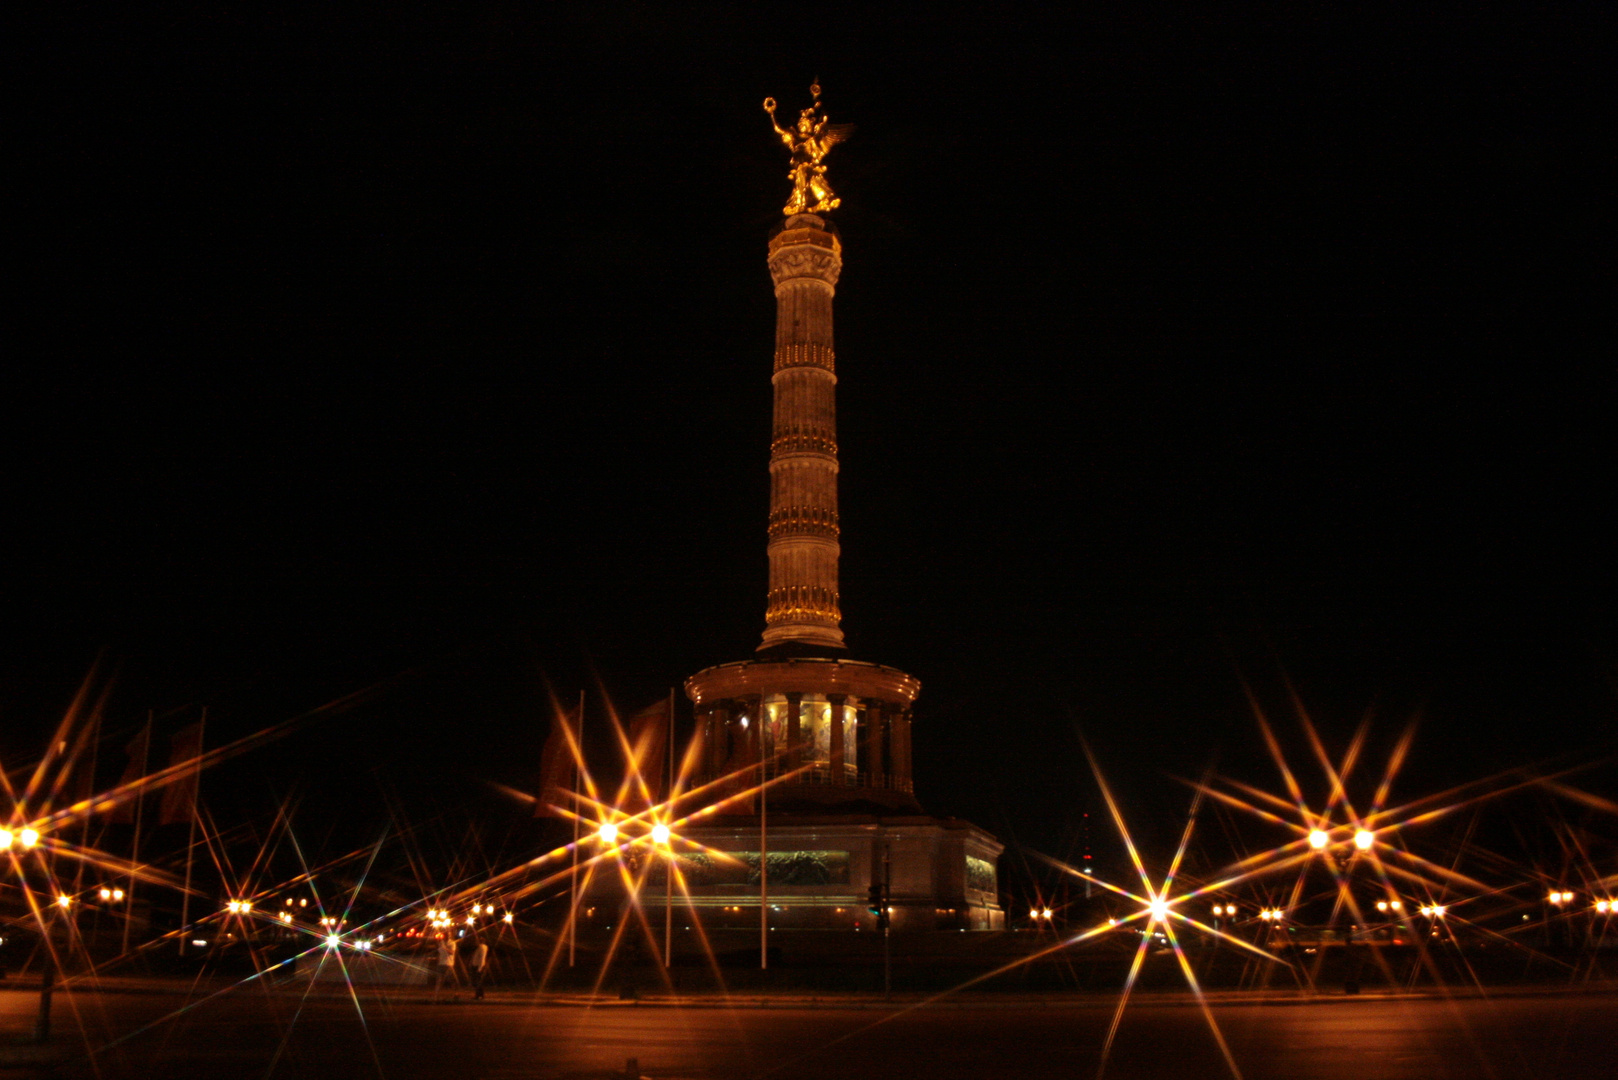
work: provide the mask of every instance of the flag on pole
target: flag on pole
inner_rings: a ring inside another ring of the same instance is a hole
[[[119,781],[119,789],[135,783],[144,777],[147,768],[150,730],[150,721],[126,747],[128,761]],[[137,796],[120,803],[110,814],[109,820],[115,823],[130,824],[136,821]]]
[[[632,766],[638,773],[654,800],[658,799],[662,786],[669,725],[669,699],[661,699],[634,715],[630,720],[628,734],[629,747],[633,757]],[[630,799],[638,803],[640,799],[639,785],[631,784]]]
[[[200,769],[198,761],[202,751],[203,725],[200,721],[178,731],[171,737],[169,767],[174,768],[190,764],[190,768],[181,779],[170,782],[163,792],[158,824],[166,825],[188,822],[196,796]]]
[[[570,806],[568,792],[571,788],[575,761],[573,745],[577,742],[579,726],[576,711],[572,713],[558,713],[542,752],[539,790],[535,800],[534,817],[559,816],[558,808]],[[574,737],[568,738],[570,730]]]

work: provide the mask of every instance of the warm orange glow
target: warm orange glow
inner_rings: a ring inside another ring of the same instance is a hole
[[[651,834],[654,843],[660,845],[668,845],[670,838],[670,832],[669,827],[665,824],[659,823],[653,827]]]
[[[1373,833],[1365,829],[1359,829],[1354,836],[1354,844],[1356,848],[1362,851],[1366,851],[1370,849],[1374,842],[1374,837]]]
[[[597,834],[599,839],[604,843],[611,844],[615,842],[617,837],[618,831],[617,827],[611,823],[603,823],[599,828]]]
[[[24,848],[32,848],[38,843],[40,836],[37,830],[25,827],[18,832],[17,838]]]
[[[1329,835],[1325,830],[1319,829],[1315,829],[1310,832],[1309,837],[1309,843],[1312,848],[1318,850],[1325,848],[1329,840]]]

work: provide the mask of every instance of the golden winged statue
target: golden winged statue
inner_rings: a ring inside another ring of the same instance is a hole
[[[773,97],[765,99],[764,105],[775,131],[791,154],[790,178],[793,182],[793,192],[782,212],[788,216],[803,213],[823,213],[834,209],[841,204],[826,179],[825,157],[834,146],[850,138],[856,127],[852,124],[830,124],[821,109],[821,88],[817,80],[811,87],[815,105],[802,111],[792,128],[783,128],[775,119],[776,103]]]

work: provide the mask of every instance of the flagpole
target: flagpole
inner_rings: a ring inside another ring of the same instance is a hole
[[[760,924],[761,970],[767,969],[767,910],[767,813],[768,765],[764,755],[764,729],[761,725],[759,732],[760,764],[760,788],[759,792],[760,822],[760,853],[759,858],[760,880]],[[760,705],[760,715],[755,722],[764,725],[764,707]]]
[[[95,790],[95,776],[98,757],[101,717],[98,706],[90,722],[92,730],[89,740],[90,761],[87,773],[81,768],[79,787],[70,793],[70,797],[87,790],[87,795],[93,795]],[[83,816],[83,823],[81,833],[81,844],[87,850],[91,848],[90,833],[92,815],[87,809]],[[80,859],[76,869],[74,891],[75,895],[81,895],[86,860]],[[88,777],[88,784],[84,781],[83,777]]]
[[[196,770],[197,774],[191,785],[191,801],[189,809],[188,838],[184,885],[182,896],[181,929],[179,936],[179,954],[184,957],[189,936],[189,914],[196,828],[197,824],[200,781],[200,763]],[[202,710],[196,746],[199,760],[204,745],[207,708],[204,704]]]
[[[668,728],[665,749],[667,764],[667,786],[664,794],[665,804],[664,818],[672,817],[672,809],[668,804],[673,800],[674,786],[674,721],[675,691],[671,686],[668,701]],[[674,873],[674,859],[673,838],[670,837],[665,875],[665,968],[670,967],[672,960],[672,880]]]
[[[131,865],[126,900],[126,910],[121,942],[121,953],[128,954],[135,891],[136,869],[139,863],[138,850],[142,824],[143,786],[137,790],[135,809],[134,831],[131,852]],[[150,708],[142,742],[142,759],[139,783],[145,779],[149,763],[153,716]]]
[[[573,821],[572,868],[570,880],[570,917],[568,923],[569,949],[569,968],[575,967],[577,936],[579,837],[580,819],[575,797]],[[576,793],[579,786],[579,772],[578,757],[582,750],[582,724],[584,713],[584,691],[581,687],[577,713],[579,730],[569,744],[569,751],[573,758],[574,767],[571,792]]]

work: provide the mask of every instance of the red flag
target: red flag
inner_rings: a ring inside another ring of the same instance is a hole
[[[170,740],[170,768],[191,764],[190,770],[179,780],[172,782],[164,789],[158,824],[166,825],[187,822],[196,797],[200,768],[196,761],[202,753],[203,725],[200,721],[175,733]]]
[[[575,761],[573,745],[577,738],[577,717],[570,714],[558,713],[542,752],[539,792],[535,800],[534,813],[535,818],[557,815],[556,808],[571,806],[567,793],[571,786]],[[574,740],[568,738],[569,729],[574,729]]]
[[[126,747],[128,762],[119,782],[120,789],[135,783],[144,777],[147,770],[150,728],[149,721]],[[138,796],[121,803],[111,812],[110,821],[116,823],[134,823]]]
[[[640,776],[655,800],[661,790],[664,775],[670,717],[668,699],[662,699],[633,715],[629,723],[628,740]],[[640,798],[640,786],[631,784],[630,799],[638,802]]]

